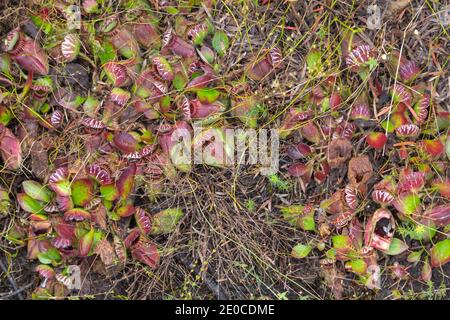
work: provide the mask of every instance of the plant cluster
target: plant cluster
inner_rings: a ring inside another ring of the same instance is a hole
[[[356,274],[360,282],[371,289],[380,288],[381,270],[391,270],[395,278],[404,279],[409,277],[408,269],[414,264],[421,263],[421,278],[425,283],[431,279],[433,268],[439,268],[450,261],[450,241],[449,234],[450,212],[449,198],[450,182],[448,178],[449,142],[448,129],[450,122],[449,113],[433,105],[430,92],[421,74],[421,68],[394,48],[387,56],[377,57],[376,49],[363,42],[356,31],[346,31],[342,37],[340,54],[344,65],[344,71],[327,70],[324,61],[325,54],[315,47],[306,56],[307,70],[311,78],[325,79],[313,87],[303,101],[290,108],[280,127],[280,134],[286,138],[295,133],[297,142],[287,147],[287,154],[292,161],[287,168],[288,175],[296,179],[305,193],[311,187],[334,190],[325,200],[281,207],[282,215],[291,225],[317,234],[310,242],[297,244],[292,250],[292,256],[301,259],[309,256],[314,248],[324,252],[321,262],[326,280],[338,298],[342,293],[342,270]],[[385,255],[401,255],[403,260],[385,268],[379,262]],[[381,75],[379,61],[383,61],[388,73]],[[379,159],[387,159],[388,167],[378,167]],[[383,88],[382,83],[392,83],[388,88]],[[329,181],[337,181],[333,187]]]

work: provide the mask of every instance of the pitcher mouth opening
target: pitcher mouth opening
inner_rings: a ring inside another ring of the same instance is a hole
[[[394,233],[395,222],[392,215],[388,210],[384,209],[380,209],[375,212],[371,222],[369,222],[366,232],[370,232],[369,239],[370,242],[366,244],[378,250],[385,251],[389,249]]]
[[[375,234],[381,237],[385,238],[390,235],[393,234],[393,229],[389,219],[387,218],[381,218],[377,223],[375,229]]]

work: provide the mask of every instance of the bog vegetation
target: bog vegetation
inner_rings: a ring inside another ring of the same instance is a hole
[[[3,10],[0,61],[0,198],[1,298],[59,299],[64,298],[251,299],[448,298],[450,249],[449,106],[449,29],[439,14],[440,1],[391,1],[383,10],[383,24],[376,30],[366,29],[366,4],[349,1],[207,1],[83,0],[79,6],[69,1],[34,0]],[[276,129],[280,137],[279,171],[268,176],[260,175],[258,166],[241,163],[222,167],[224,137],[226,128]],[[210,162],[203,164],[177,163],[176,141],[171,137],[179,128],[191,133],[196,125],[204,130],[191,144],[211,149]],[[73,278],[81,277],[81,286],[73,288]]]

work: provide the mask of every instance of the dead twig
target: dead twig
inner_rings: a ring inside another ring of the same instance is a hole
[[[24,298],[21,292],[26,289],[18,287],[15,281],[10,275],[7,268],[1,259],[0,260],[0,267],[7,278],[10,285],[13,289],[14,290],[12,293],[8,294],[8,297],[11,297],[17,295],[19,299],[20,300],[24,300]]]

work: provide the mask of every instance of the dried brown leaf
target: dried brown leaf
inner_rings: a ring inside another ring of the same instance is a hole
[[[101,260],[106,267],[110,266],[115,263],[114,262],[116,258],[115,254],[114,249],[108,240],[104,239],[100,241],[99,241],[96,246],[94,252],[99,255]]]
[[[47,150],[46,150],[41,142],[36,142],[36,143],[32,145],[31,152],[30,151],[31,161],[32,171],[35,176],[43,180],[48,174],[49,165],[48,164],[48,155]]]
[[[367,183],[373,175],[373,168],[371,163],[368,157],[364,155],[364,156],[355,157],[350,160],[348,170],[348,178],[351,185],[358,190],[361,194],[365,194],[367,191]]]
[[[329,144],[328,149],[328,162],[331,168],[336,168],[344,164],[352,155],[353,147],[350,141],[346,139],[342,138],[332,140]]]
[[[104,229],[105,231],[107,228],[107,214],[106,209],[103,204],[99,204],[94,210],[91,210],[91,217],[92,221],[100,226],[100,228]]]
[[[389,15],[393,15],[397,13],[401,10],[405,8],[411,1],[412,0],[392,0],[391,2],[390,0],[387,10],[387,14]]]

